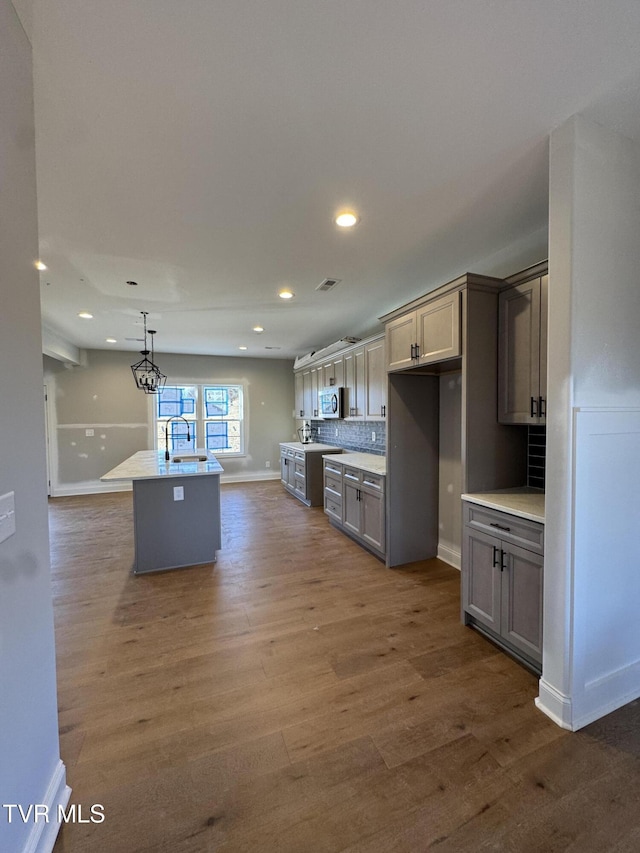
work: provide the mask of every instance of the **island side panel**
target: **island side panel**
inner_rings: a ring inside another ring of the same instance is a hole
[[[134,573],[138,574],[213,562],[216,560],[216,552],[221,546],[220,511],[220,477],[216,475],[142,479],[133,481],[135,558]],[[184,500],[174,500],[174,488],[183,487]]]

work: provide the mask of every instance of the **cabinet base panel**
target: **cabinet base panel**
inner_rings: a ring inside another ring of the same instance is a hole
[[[311,500],[308,500],[302,497],[291,489],[285,485],[284,488],[286,492],[297,500],[304,505],[308,507],[315,506],[322,506],[322,502],[313,504]]]
[[[359,538],[353,535],[341,525],[334,521],[325,513],[332,527],[350,539],[355,543],[370,553],[382,562],[385,563],[385,554],[376,550],[363,541]]]
[[[466,626],[472,628],[483,636],[494,645],[502,651],[506,653],[515,660],[536,676],[540,676],[542,671],[540,663],[533,660],[524,655],[502,639],[498,637],[478,622],[470,614],[465,613],[463,621]]]

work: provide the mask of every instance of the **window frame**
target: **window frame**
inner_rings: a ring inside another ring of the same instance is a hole
[[[195,387],[197,396],[194,416],[185,415],[188,421],[195,424],[196,437],[198,441],[197,449],[205,448],[206,444],[206,435],[207,423],[224,423],[239,422],[240,451],[211,450],[214,456],[222,458],[241,458],[247,456],[245,423],[246,419],[246,403],[247,397],[245,384],[237,381],[178,379],[167,379],[166,388]],[[207,417],[204,394],[206,388],[238,389],[240,397],[240,418],[218,417]],[[159,400],[158,395],[149,395],[150,427],[150,442],[156,451],[165,451],[164,439],[160,440],[158,425],[167,419],[158,416]],[[191,451],[195,449],[193,441],[189,446]],[[170,442],[170,452],[180,452],[173,449]],[[185,423],[178,419],[174,424]]]

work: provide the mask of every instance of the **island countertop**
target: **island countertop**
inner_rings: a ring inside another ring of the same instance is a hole
[[[462,500],[502,511],[523,518],[544,524],[545,520],[545,494],[543,490],[526,487],[516,488],[475,493],[462,494]]]
[[[164,451],[139,451],[121,463],[101,477],[101,481],[156,479],[190,476],[198,476],[220,474],[224,470],[214,455],[210,451],[197,449],[193,451],[185,451],[184,456],[198,455],[207,457],[206,461],[165,462]],[[177,452],[172,456],[179,456]]]

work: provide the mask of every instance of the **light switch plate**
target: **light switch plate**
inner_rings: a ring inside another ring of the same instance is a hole
[[[173,488],[174,501],[180,501],[184,500],[184,486],[179,486]]]
[[[16,533],[15,518],[15,496],[13,491],[12,491],[0,497],[0,542],[4,541]]]

